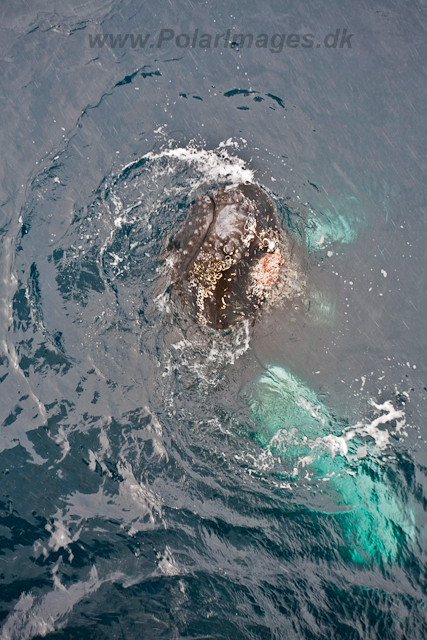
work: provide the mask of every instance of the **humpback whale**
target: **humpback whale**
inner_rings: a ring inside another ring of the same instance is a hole
[[[284,234],[280,225],[276,206],[267,193],[256,184],[245,183],[234,187],[221,186],[216,190],[196,199],[191,206],[187,218],[167,247],[172,252],[174,268],[174,286],[183,296],[185,304],[191,308],[199,324],[209,326],[215,329],[227,329],[243,319],[254,315],[270,297],[277,286],[285,260],[284,249]]]

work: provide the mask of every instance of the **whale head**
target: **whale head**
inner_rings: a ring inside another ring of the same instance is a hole
[[[236,187],[222,187],[196,200],[191,206],[187,217],[181,228],[170,242],[168,247],[174,258],[174,284],[184,298],[185,304],[191,307],[198,323],[217,329],[226,329],[246,317],[253,316],[268,298],[278,281],[283,259],[281,248],[281,231],[275,204],[265,191],[255,184],[241,184]]]

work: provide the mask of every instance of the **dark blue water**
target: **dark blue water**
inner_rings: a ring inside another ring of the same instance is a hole
[[[426,2],[240,3],[55,2],[44,1],[1,6],[1,316],[0,561],[1,639],[208,638],[216,639],[425,638],[427,631],[426,556],[426,273],[425,108]],[[193,198],[211,188],[248,179],[260,183],[276,201],[282,221],[305,260],[299,277],[308,285],[303,310],[280,305],[253,325],[245,323],[223,336],[198,327],[170,295],[171,274],[161,252],[182,221]],[[177,35],[232,33],[234,46],[177,46]],[[96,35],[151,34],[144,49],[127,42],[91,46]],[[324,47],[324,38],[338,29],[352,35],[351,46]],[[281,33],[301,35],[299,46],[277,46]],[[239,46],[233,34],[254,34],[253,47]],[[174,38],[157,48],[160,29],[174,30]],[[267,35],[269,47],[255,46],[258,35]],[[313,47],[301,47],[305,34],[313,34]]]

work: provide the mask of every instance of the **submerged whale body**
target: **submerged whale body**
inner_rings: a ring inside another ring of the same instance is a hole
[[[174,257],[174,285],[182,295],[186,304],[191,306],[198,322],[216,329],[224,329],[257,312],[276,287],[283,262],[282,236],[276,206],[266,192],[255,184],[240,184],[237,188],[221,186],[218,190],[198,199],[191,205],[189,213],[183,225],[168,246]]]

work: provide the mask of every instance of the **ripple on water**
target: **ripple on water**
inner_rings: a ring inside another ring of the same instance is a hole
[[[168,148],[149,153],[93,186],[92,196],[83,202],[70,197],[67,157],[61,158],[34,180],[23,215],[13,266],[17,278],[12,311],[15,332],[6,339],[15,382],[19,378],[21,401],[5,432],[3,448],[8,450],[8,482],[25,488],[19,501],[17,491],[3,515],[26,531],[26,538],[11,538],[12,561],[24,578],[4,622],[2,638],[31,638],[95,619],[108,636],[119,627],[100,613],[110,609],[129,624],[129,638],[157,623],[156,636],[209,635],[219,620],[224,637],[275,637],[292,625],[296,637],[323,637],[338,619],[354,637],[361,618],[374,614],[399,630],[399,622],[387,618],[394,604],[417,624],[422,618],[422,596],[399,569],[411,555],[409,543],[414,526],[409,509],[404,509],[414,475],[410,461],[380,426],[403,418],[386,403],[377,408],[383,412],[352,426],[335,417],[313,390],[285,371],[272,390],[259,380],[260,365],[251,349],[251,328],[247,320],[224,335],[196,326],[170,296],[170,265],[161,259],[165,242],[184,220],[190,201],[223,183],[253,182],[254,173],[222,144],[214,151],[197,148]],[[305,219],[278,198],[279,209],[298,233]],[[381,542],[374,539],[381,527],[395,537]],[[3,575],[10,586],[16,581],[10,564]],[[247,393],[257,379],[262,398]],[[397,576],[408,600],[400,598]],[[289,394],[290,379],[297,388]],[[395,460],[381,459],[394,452]]]

